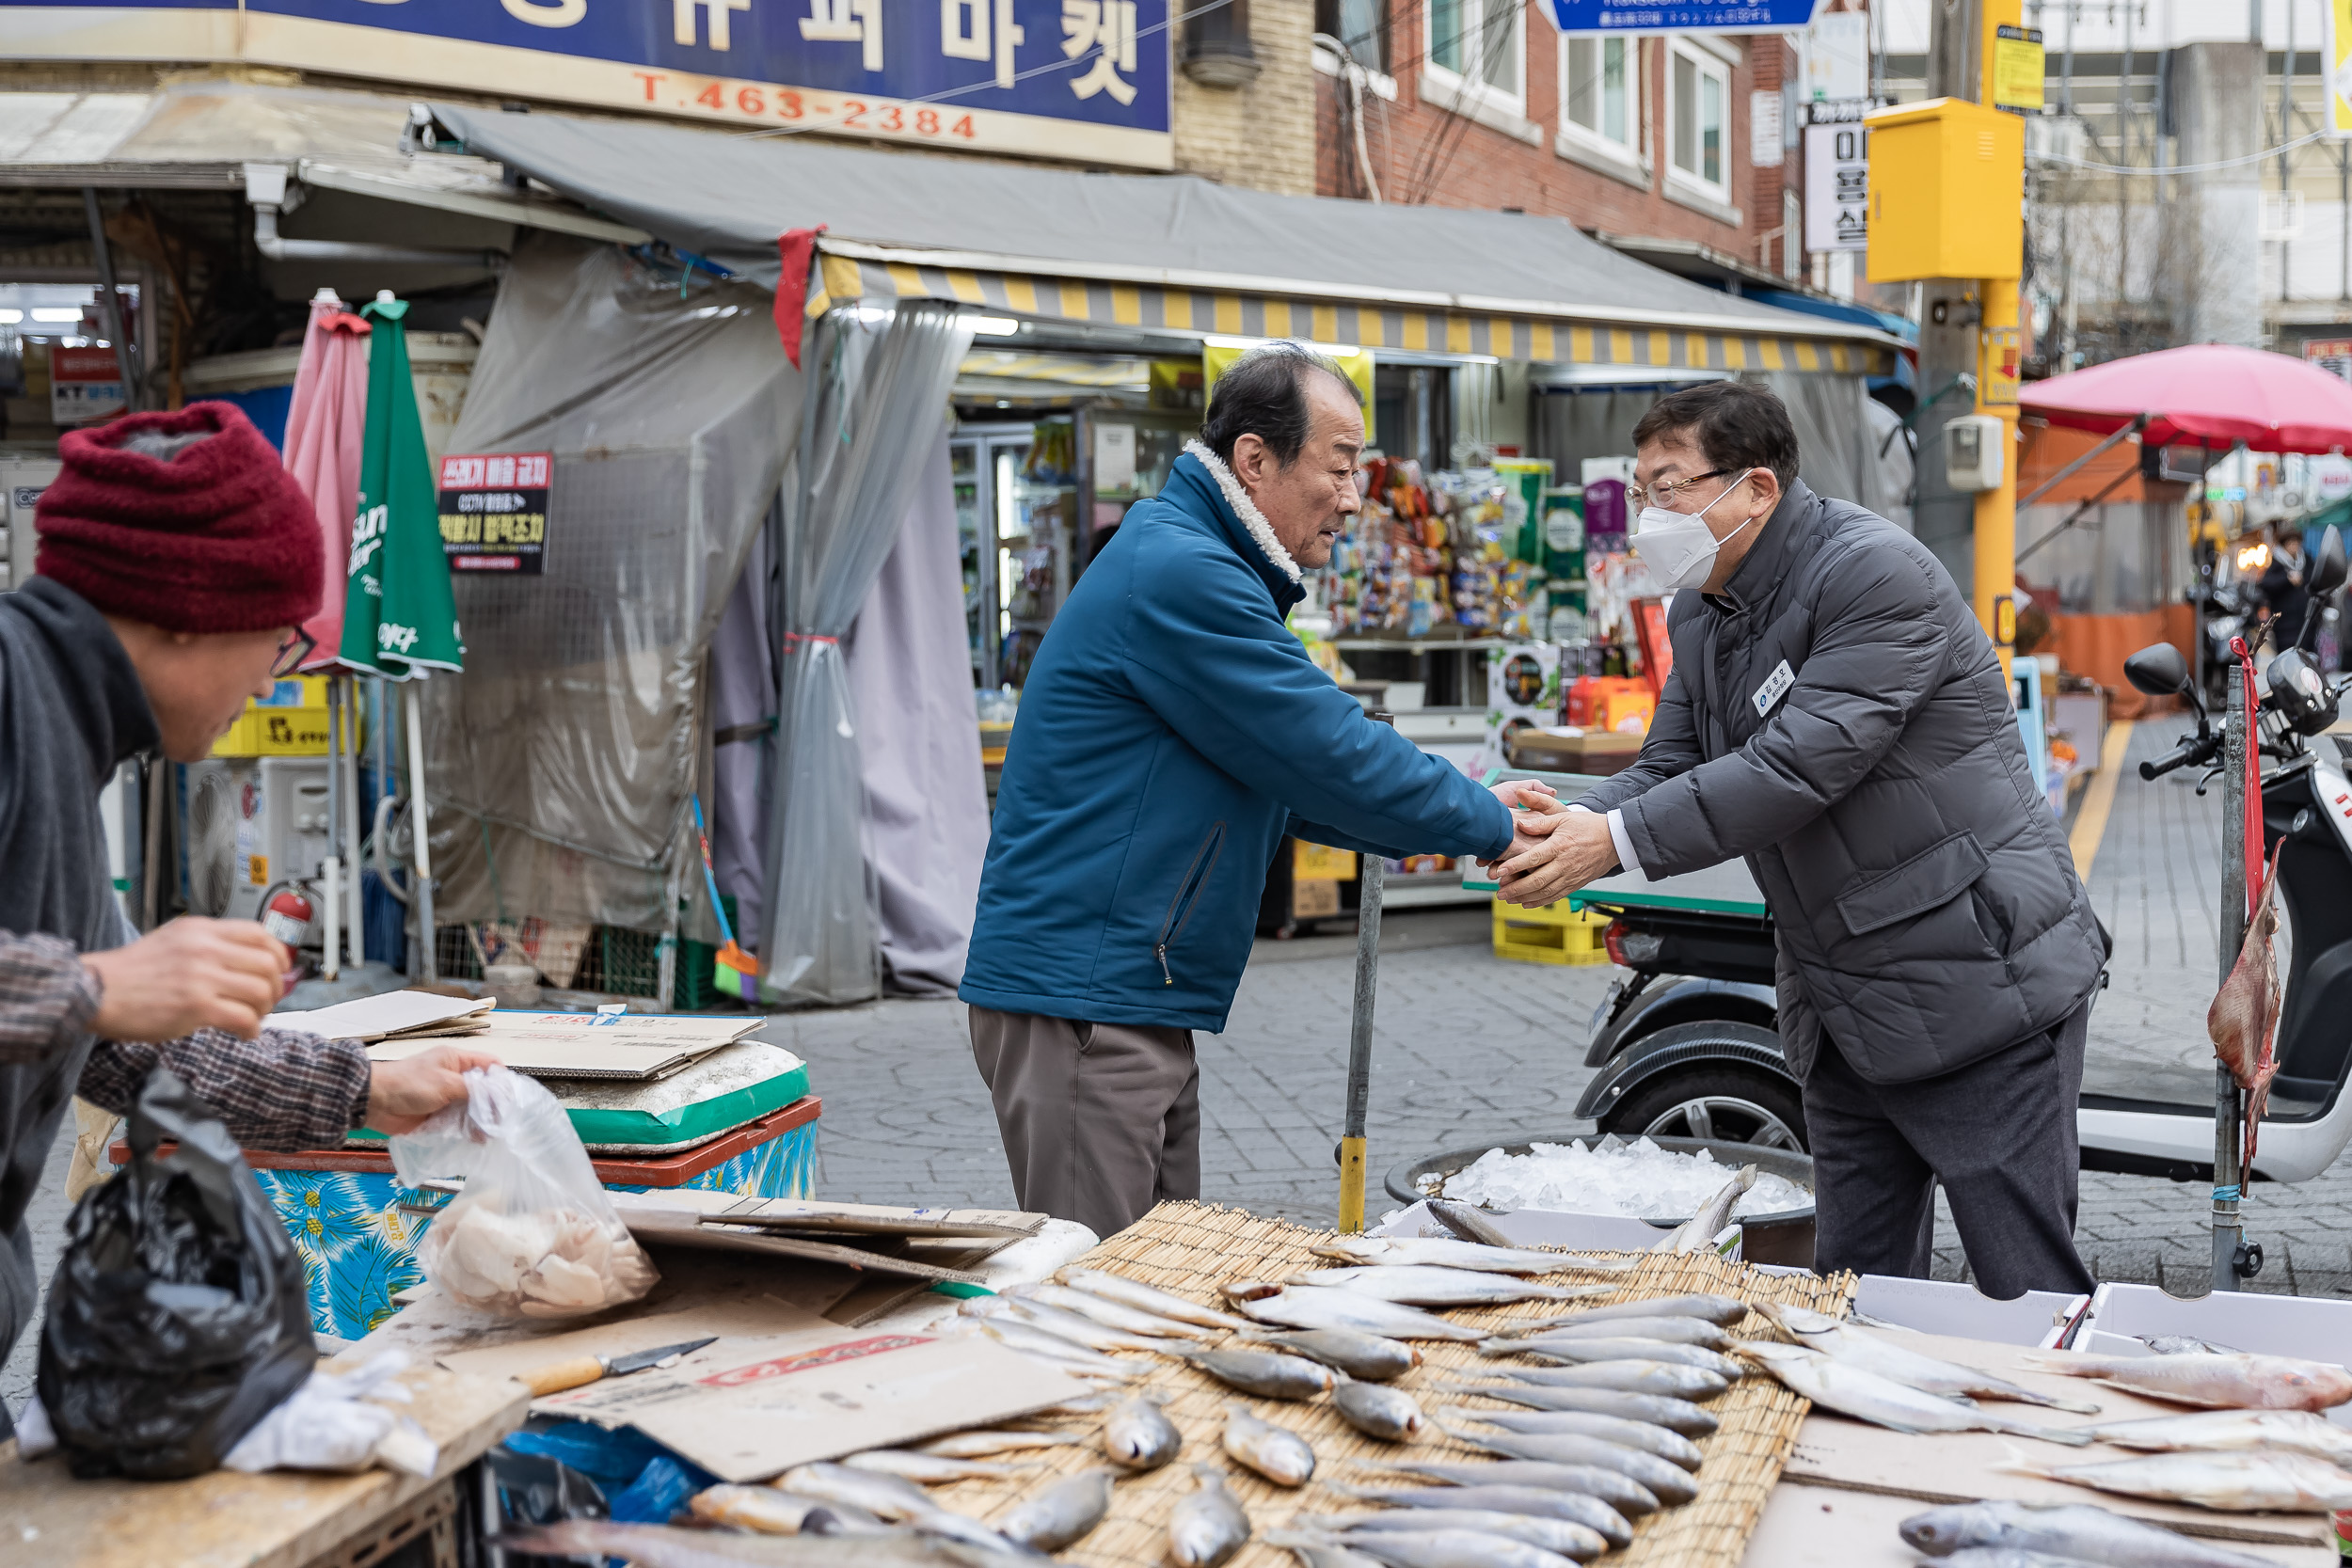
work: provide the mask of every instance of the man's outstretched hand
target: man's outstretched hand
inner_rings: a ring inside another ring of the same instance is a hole
[[[83,965],[99,980],[103,996],[88,1027],[101,1039],[143,1043],[171,1041],[210,1026],[250,1039],[258,1037],[263,1019],[284,995],[287,950],[255,921],[186,916],[170,921],[125,947],[82,955]]]
[[[501,1059],[492,1053],[446,1043],[404,1059],[373,1065],[366,1116],[368,1128],[391,1134],[409,1132],[446,1106],[466,1100],[469,1090],[461,1074],[473,1069],[500,1065]]]
[[[1530,829],[1549,829],[1543,840],[1524,847],[1516,841],[1512,851],[1498,866],[1499,897],[1528,908],[1549,904],[1610,872],[1617,863],[1617,856],[1606,816],[1589,811],[1563,809],[1551,816],[1522,820],[1522,835]]]

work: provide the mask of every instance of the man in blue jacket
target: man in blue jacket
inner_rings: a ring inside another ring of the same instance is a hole
[[[1354,387],[1327,361],[1293,343],[1273,343],[1247,355],[1218,379],[1203,427],[1157,498],[1136,507],[1082,578],[1043,641],[1026,685],[1000,789],[963,985],[976,1059],[990,1087],[1021,1206],[1077,1221],[1106,1236],[1130,1225],[1158,1200],[1199,1196],[1199,1103],[1192,1030],[1222,1031],[1250,946],[1266,871],[1284,834],[1386,857],[1432,852],[1493,860],[1512,848],[1519,791],[1549,814],[1542,786],[1505,784],[1489,791],[1369,717],[1309,658],[1284,621],[1360,499],[1355,483],[1365,430]]]

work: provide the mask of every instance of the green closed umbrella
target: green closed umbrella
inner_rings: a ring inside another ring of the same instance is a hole
[[[418,411],[402,320],[409,307],[385,293],[362,310],[380,324],[372,338],[363,451],[348,573],[346,606],[339,657],[348,667],[399,680],[424,675],[434,669],[462,670],[464,650],[456,622],[450,573],[438,530],[437,491]]]

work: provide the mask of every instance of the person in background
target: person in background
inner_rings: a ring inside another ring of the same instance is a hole
[[[1500,884],[1505,900],[1544,904],[1619,867],[1661,879],[1744,856],[1771,910],[1778,949],[1778,1034],[1802,1096],[1817,1181],[1816,1269],[1923,1277],[1931,1267],[1937,1182],[1945,1188],[1979,1288],[1994,1297],[2093,1287],[2072,1239],[2077,1201],[2076,1111],[2090,1007],[2106,946],[2061,832],[2034,785],[1996,653],[1944,567],[1918,541],[1857,505],[1815,496],[1798,478],[1799,446],[1786,408],[1768,389],[1726,381],[1668,394],[1636,423],[1635,550],[1669,593],[1673,667],[1639,758],[1559,816],[1548,843],[1504,861]]]
[[[2280,526],[2271,558],[2257,584],[2262,601],[2270,612],[2271,626],[2265,654],[2296,645],[2311,608],[2311,595],[2304,585],[2307,564],[2301,526],[2291,522]]]
[[[1356,388],[1328,359],[1280,341],[1248,353],[1216,382],[1204,424],[1156,499],[1136,504],[1057,614],[1030,670],[1003,773],[962,988],[976,1060],[993,1097],[1019,1203],[1112,1235],[1161,1200],[1200,1196],[1200,1104],[1194,1030],[1222,1031],[1250,947],[1269,863],[1285,835],[1395,859],[1416,851],[1488,858],[1540,839],[1517,832],[1512,805],[1557,810],[1542,785],[1483,786],[1371,718],[1312,661],[1284,621],[1360,500],[1356,482],[1365,426]]]
[[[124,920],[112,887],[98,794],[122,761],[150,752],[181,764],[202,760],[245,707],[311,651],[296,628],[319,608],[326,561],[315,512],[268,443],[232,404],[200,402],[176,413],[135,415],[61,438],[62,471],[38,502],[36,576],[0,600],[0,1359],[30,1320],[39,1293],[25,1216],[72,1097],[126,1114],[150,1071],[163,1065],[192,1085],[244,1147],[274,1150],[339,1146],[354,1127],[403,1132],[467,1093],[460,1073],[496,1058],[446,1045],[402,1062],[372,1065],[361,1044],[263,1026],[282,993],[291,955],[254,921],[177,918],[142,937]]]

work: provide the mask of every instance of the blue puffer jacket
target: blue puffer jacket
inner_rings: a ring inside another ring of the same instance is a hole
[[[961,999],[978,1006],[1087,1021],[1222,1030],[1250,949],[1267,868],[1283,835],[1382,854],[1498,855],[1513,837],[1509,810],[1458,769],[1373,721],[1309,658],[1283,619],[1303,595],[1295,566],[1223,463],[1195,442],[1158,498],[1132,509],[1113,540],[1088,568],[1045,638],[1025,689],[998,797]]]

